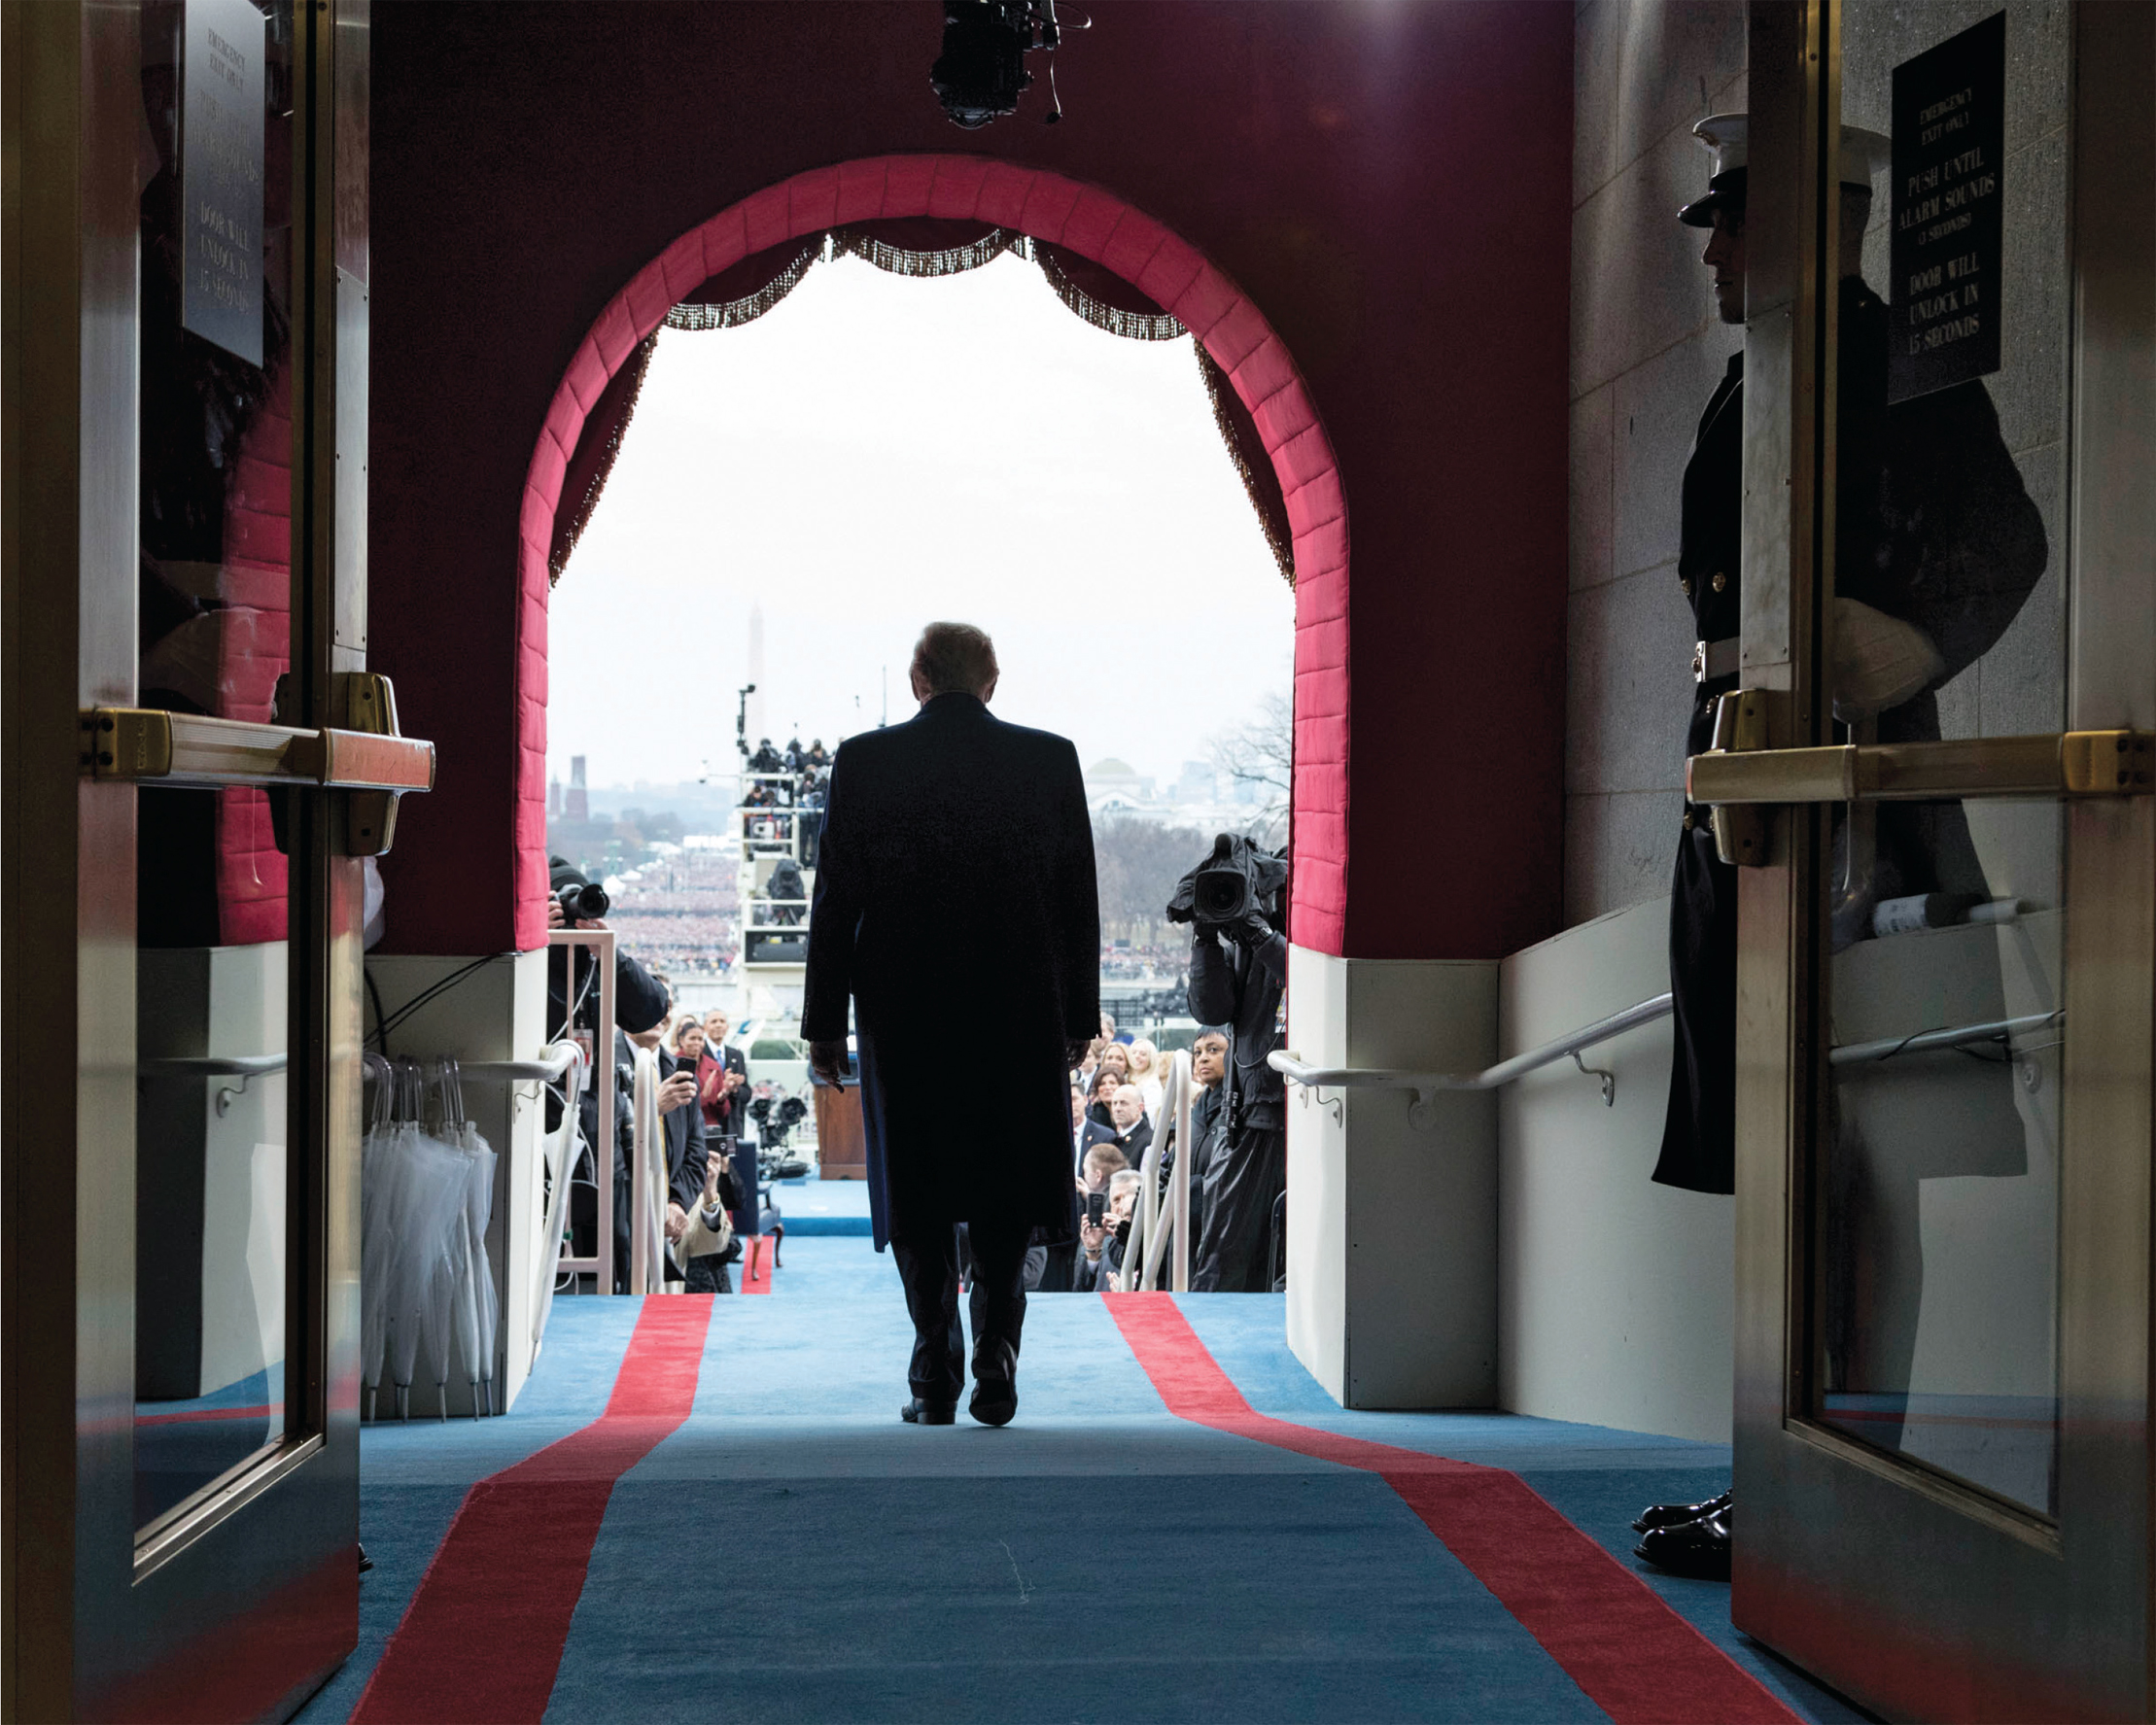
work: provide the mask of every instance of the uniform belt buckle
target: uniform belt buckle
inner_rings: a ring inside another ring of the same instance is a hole
[[[1692,664],[1695,684],[1736,674],[1740,669],[1740,641],[1736,637],[1711,642],[1703,640],[1695,642]]]

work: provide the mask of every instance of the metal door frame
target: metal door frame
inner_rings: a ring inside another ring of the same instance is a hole
[[[80,775],[75,734],[83,710],[134,705],[135,642],[139,16],[131,0],[6,0],[6,157],[5,928],[5,1439],[0,1713],[20,1718],[289,1714],[356,1642],[358,1187],[361,862],[340,855],[330,792],[295,793],[291,993],[288,1433],[273,1457],[138,1538],[133,1513],[135,786]],[[364,666],[367,20],[365,4],[296,5],[295,19],[294,683],[306,726],[343,725],[341,673]],[[83,859],[125,855],[125,878],[84,879]]]
[[[2151,1324],[2151,1065],[2156,1043],[2156,807],[2139,798],[2075,803],[2069,814],[2066,976],[2068,1021],[2061,1186],[2059,1517],[2055,1523],[1833,1432],[1807,1417],[1815,1121],[1823,1118],[1825,940],[1813,912],[1826,860],[1825,811],[1791,807],[1774,818],[1766,866],[1740,871],[1735,1484],[1742,1510],[1731,1604],[1735,1624],[1888,1717],[2145,1717],[2150,1704],[2148,1398]],[[1743,651],[1745,683],[1768,693],[1770,747],[1816,747],[1831,741],[1811,673],[1824,598],[1831,589],[1833,419],[1835,343],[1833,143],[1840,136],[1840,0],[1753,0]],[[2156,439],[2156,208],[2147,197],[2146,165],[2155,157],[2156,8],[2079,3],[2073,8],[2071,436],[2068,547],[2070,729],[2156,729],[2156,513],[2144,468]]]

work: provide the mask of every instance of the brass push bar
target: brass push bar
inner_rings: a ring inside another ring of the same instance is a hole
[[[1789,749],[1711,750],[1687,761],[1687,793],[1691,803],[1707,806],[1805,804],[2024,797],[2044,798],[2148,795],[2156,791],[2156,738],[2147,733],[2118,730],[1953,741]]]
[[[82,714],[84,766],[87,776],[100,779],[152,781],[172,785],[308,785],[365,791],[424,792],[434,788],[435,746],[428,741],[332,728],[310,730],[151,709],[100,707]]]

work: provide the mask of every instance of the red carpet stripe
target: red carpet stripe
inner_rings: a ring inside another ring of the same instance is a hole
[[[712,1296],[682,1295],[645,1298],[605,1413],[597,1421],[470,1488],[352,1714],[361,1725],[431,1725],[441,1720],[479,1725],[538,1725],[546,1708],[600,1526],[616,1480],[682,1423],[691,1411],[712,1307]]]
[[[221,1421],[264,1420],[283,1409],[267,1404],[258,1406],[187,1410],[155,1414],[136,1413],[133,1424],[138,1427]]]
[[[1255,1412],[1196,1335],[1170,1294],[1103,1294],[1121,1331],[1171,1413],[1193,1423],[1379,1475],[1617,1725],[1700,1721],[1704,1725],[1791,1725],[1798,1717],[1670,1607],[1645,1583],[1512,1472],[1295,1425]]]
[[[741,1293],[747,1294],[769,1294],[772,1291],[772,1277],[777,1243],[772,1235],[747,1237],[741,1266]]]

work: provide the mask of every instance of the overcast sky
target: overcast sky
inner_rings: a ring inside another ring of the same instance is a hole
[[[1098,331],[1066,311],[1032,265],[1011,255],[956,278],[902,279],[852,257],[818,264],[773,313],[735,330],[662,332],[635,416],[596,514],[554,593],[549,629],[549,769],[567,780],[569,756],[585,754],[593,786],[731,773],[736,691],[747,679],[750,605],[763,608],[765,721],[772,736],[833,739],[878,723],[887,669],[890,720],[912,716],[905,663],[922,623],[939,617],[977,623],[994,636],[1003,673],[994,711],[1072,737],[1086,765],[1112,754],[1165,781],[1291,677],[1293,604],[1213,423],[1189,339],[1140,342]]]

